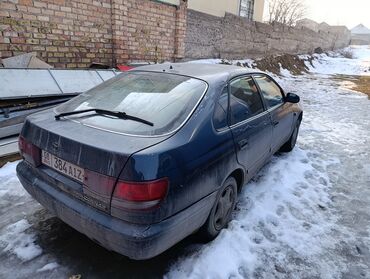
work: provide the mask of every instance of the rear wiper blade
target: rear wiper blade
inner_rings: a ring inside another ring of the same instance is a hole
[[[150,126],[154,126],[154,124],[153,123],[141,118],[130,115],[125,113],[126,112],[114,111],[106,110],[102,109],[92,108],[93,109],[80,110],[68,112],[66,112],[55,115],[55,119],[58,120],[63,117],[72,115],[85,113],[88,112],[95,112],[98,114],[103,115],[107,115],[117,117],[117,118],[131,120],[145,124]]]

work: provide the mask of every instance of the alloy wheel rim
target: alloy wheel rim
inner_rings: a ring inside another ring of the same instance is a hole
[[[225,225],[227,223],[231,213],[234,202],[234,190],[231,186],[227,186],[223,191],[217,203],[214,215],[214,226],[216,230],[221,230]]]

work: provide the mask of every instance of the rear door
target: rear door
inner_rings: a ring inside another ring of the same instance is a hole
[[[273,153],[277,151],[289,138],[291,133],[293,122],[292,114],[288,104],[284,102],[284,95],[283,91],[275,81],[267,75],[260,74],[258,75],[254,75],[254,78],[261,92],[266,106],[271,116],[273,128],[272,140],[271,147]]]
[[[245,167],[249,175],[252,176],[263,164],[268,156],[269,156],[272,132],[271,122],[269,113],[265,109],[262,100],[252,76],[242,76],[231,81],[229,86],[230,96],[230,124],[236,148],[238,161]]]

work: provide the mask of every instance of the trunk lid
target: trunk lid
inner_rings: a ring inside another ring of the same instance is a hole
[[[110,201],[115,183],[130,156],[134,153],[165,140],[170,136],[154,137],[138,137],[119,134],[88,127],[72,121],[68,120],[55,121],[53,110],[48,110],[43,112],[34,114],[27,118],[23,127],[21,135],[27,141],[31,143],[40,149],[40,153],[43,150],[58,158],[75,165],[85,170],[85,180],[89,179],[93,179],[95,183],[83,183],[74,179],[43,164],[38,167],[41,172],[49,182],[52,176],[54,180],[52,184],[62,190],[78,198],[95,207],[106,211],[110,211]],[[122,120],[123,126],[126,120]],[[99,175],[98,179],[95,174]],[[104,183],[108,185],[101,185]]]

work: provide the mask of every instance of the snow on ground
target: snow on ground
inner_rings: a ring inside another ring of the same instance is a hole
[[[330,75],[334,74],[351,75],[370,75],[370,63],[369,50],[370,46],[352,46],[345,49],[347,51],[353,52],[354,56],[353,59],[345,58],[341,56],[334,52],[330,52],[329,55],[325,54],[314,54],[313,57],[315,58],[312,63],[313,65],[306,61],[306,65],[312,73]],[[308,57],[303,55],[302,58]]]
[[[234,219],[227,230],[223,231],[215,241],[197,252],[191,257],[187,256],[176,264],[168,275],[169,278],[200,278],[206,274],[205,278],[243,278],[253,276],[267,277],[277,272],[285,272],[297,269],[297,264],[293,259],[298,255],[308,261],[314,262],[321,249],[334,248],[334,242],[326,235],[335,219],[328,216],[327,212],[320,207],[327,208],[330,203],[329,195],[326,190],[329,186],[328,178],[325,173],[327,164],[335,161],[322,160],[318,153],[313,153],[297,148],[292,154],[278,156],[261,172],[257,178],[244,189]],[[315,265],[313,275],[327,274],[338,275],[331,272],[336,266],[335,260]],[[277,261],[268,265],[271,258]],[[322,171],[315,169],[313,164]]]
[[[297,92],[301,97],[304,115],[297,146],[290,154],[277,154],[242,191],[233,220],[227,229],[222,231],[219,237],[209,244],[190,243],[175,249],[155,261],[140,262],[135,270],[131,261],[104,252],[90,241],[78,238],[73,243],[73,247],[63,251],[70,241],[67,237],[79,234],[71,230],[64,240],[65,226],[61,233],[60,222],[44,214],[40,214],[41,208],[22,188],[15,175],[15,163],[9,163],[0,169],[0,271],[4,278],[26,278],[36,273],[38,278],[64,278],[85,270],[92,278],[115,277],[122,275],[118,270],[134,278],[150,277],[183,278],[370,278],[370,144],[370,102],[365,95],[340,87],[340,82],[330,79],[330,74],[365,74],[363,66],[370,62],[370,49],[366,47],[353,47],[354,55],[359,58],[353,60],[322,55],[314,62],[315,68],[311,68],[312,73],[300,76],[293,76],[286,69],[282,69],[283,77],[275,77],[288,92]],[[88,256],[86,260],[78,254],[87,249]],[[103,267],[97,270],[96,265],[101,262]],[[216,60],[207,60],[207,63],[216,63]],[[143,275],[148,268],[150,275]]]
[[[15,202],[11,206],[17,206],[21,208],[25,202],[32,199],[20,184],[16,176],[15,169],[17,162],[13,163],[8,163],[0,169],[1,173],[0,184],[0,212],[1,216],[0,223],[0,247],[3,247],[3,251],[14,253],[20,260],[27,261],[32,259],[43,253],[40,247],[34,244],[35,235],[26,233],[26,230],[31,227],[27,220],[22,218],[28,213],[22,212],[19,216],[8,212],[8,208],[11,202]],[[12,219],[19,220],[9,225],[5,225]]]
[[[27,193],[23,187],[11,187],[15,184],[19,184],[18,179],[16,175],[15,168],[18,162],[14,162],[16,163],[8,163],[4,166],[1,169],[1,176],[0,193],[0,197],[5,197],[9,195],[18,196],[25,196]]]
[[[247,278],[254,277],[271,278],[275,277],[292,278],[339,278],[348,272],[354,276],[358,275],[370,277],[370,263],[348,263],[338,245],[342,240],[345,244],[359,241],[365,248],[370,246],[370,217],[366,215],[365,231],[367,235],[358,240],[351,230],[351,223],[347,228],[333,202],[337,190],[338,173],[346,166],[347,178],[350,182],[358,180],[363,183],[360,189],[365,194],[366,188],[370,183],[369,174],[362,174],[363,164],[368,167],[370,152],[370,103],[365,95],[354,94],[350,91],[336,86],[331,80],[321,79],[311,75],[295,77],[283,70],[284,78],[276,77],[288,92],[296,92],[301,96],[304,116],[297,147],[292,153],[276,156],[259,174],[257,178],[246,186],[241,195],[238,209],[230,226],[214,241],[177,261],[165,277],[172,278]],[[357,64],[362,65],[370,59],[370,48],[353,48],[354,54],[362,59],[331,58],[325,55],[320,62],[314,63],[317,68],[315,72],[325,73],[325,69],[330,69],[329,73],[344,74],[341,69],[346,69],[345,75],[351,73],[347,68],[356,69],[355,74],[362,73]],[[365,177],[367,184],[350,173]],[[343,189],[339,189],[341,197]]]

